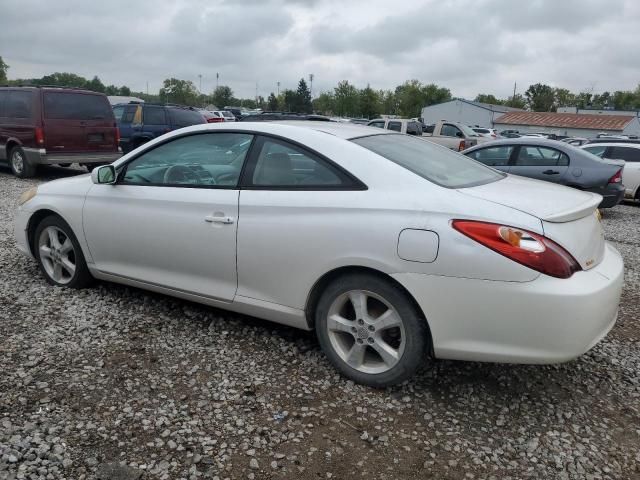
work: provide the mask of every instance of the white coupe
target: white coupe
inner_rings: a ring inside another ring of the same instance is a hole
[[[96,278],[131,285],[305,329],[314,329],[330,362],[348,378],[378,388],[404,381],[431,358],[527,363],[564,362],[582,354],[603,338],[615,323],[623,279],[623,264],[620,254],[605,241],[596,208],[602,197],[549,183],[507,175],[419,138],[361,126],[324,122],[203,124],[165,134],[90,174],[49,182],[22,194],[14,231],[19,249],[37,261],[46,280],[54,285],[80,289]]]

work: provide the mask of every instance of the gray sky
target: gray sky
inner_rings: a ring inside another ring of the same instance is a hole
[[[492,93],[501,98],[511,95],[515,81],[521,93],[532,83],[541,82],[577,91],[634,89],[640,81],[640,0],[413,0],[409,1],[371,0],[106,0],[97,2],[81,0],[3,0],[0,18],[0,54],[10,66],[9,78],[39,77],[57,71],[69,71],[88,77],[97,74],[105,84],[127,85],[135,90],[157,91],[163,79],[173,77],[192,80],[198,86],[201,73],[203,91],[210,92],[215,86],[216,71],[220,73],[220,83],[231,86],[237,96],[254,97],[257,81],[259,95],[267,96],[280,80],[282,88],[295,88],[300,77],[314,73],[314,94],[346,79],[360,87],[393,88],[408,78],[449,87],[454,95],[472,98],[478,93]]]

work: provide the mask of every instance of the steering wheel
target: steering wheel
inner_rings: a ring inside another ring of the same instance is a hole
[[[163,178],[163,184],[191,184],[200,183],[202,180],[198,174],[189,166],[181,164],[170,166],[165,172]],[[209,184],[216,184],[215,179],[211,173],[204,169],[201,170],[208,175]]]

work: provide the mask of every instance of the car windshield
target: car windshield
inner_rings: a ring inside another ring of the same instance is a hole
[[[448,188],[463,188],[485,184],[497,181],[505,177],[506,175],[467,157],[425,140],[407,135],[390,134],[386,135],[375,135],[352,139],[353,142],[388,159],[393,162],[438,185]]]

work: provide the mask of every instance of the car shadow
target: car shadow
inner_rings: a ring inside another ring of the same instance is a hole
[[[70,167],[62,167],[55,165],[42,165],[37,167],[36,173],[33,179],[43,181],[47,181],[75,176],[88,173],[88,171],[84,168],[74,165]],[[10,168],[6,166],[2,166],[0,169],[0,173],[12,175],[12,173]]]

